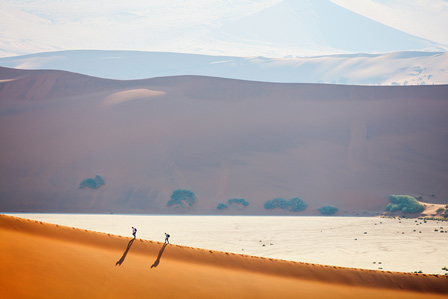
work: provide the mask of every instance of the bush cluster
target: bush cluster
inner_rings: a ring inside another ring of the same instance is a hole
[[[323,207],[322,207],[318,209],[321,214],[324,215],[331,215],[335,214],[338,210],[339,209],[333,206],[325,206]]]
[[[248,206],[249,204],[249,202],[244,199],[240,199],[234,198],[236,199],[229,199],[227,203],[228,204],[223,203],[219,203],[217,207],[217,209],[224,209],[229,208],[230,205],[235,204],[242,205],[244,208]]]
[[[249,201],[248,203],[245,199],[229,199],[228,202],[229,205],[236,203],[234,204],[240,204],[244,206],[245,207],[247,207],[249,205]]]
[[[194,203],[196,199],[195,195],[192,191],[188,190],[180,189],[176,189],[171,196],[171,199],[167,202],[167,206],[174,206],[180,208],[186,208],[191,207]]]
[[[95,178],[88,178],[83,180],[80,184],[79,188],[84,189],[82,188],[86,188],[97,189],[103,185],[105,185],[105,181],[104,180],[101,176],[97,175],[96,174]]]
[[[389,199],[391,203],[386,206],[386,210],[392,212],[394,212],[400,210],[405,213],[419,213],[423,211],[424,210],[424,206],[417,201],[414,197],[406,195],[390,195]]]
[[[229,206],[228,205],[223,203],[219,203],[217,207],[217,209],[227,209]]]
[[[273,200],[269,200],[265,202],[264,207],[266,209],[273,209],[278,208],[291,211],[296,212],[302,211],[306,209],[308,205],[301,199],[297,197],[296,197],[294,198],[293,198],[288,201],[282,198],[274,198]]]
[[[302,211],[306,209],[308,205],[301,199],[297,197],[290,199],[289,203],[289,210],[295,212],[297,212]]]

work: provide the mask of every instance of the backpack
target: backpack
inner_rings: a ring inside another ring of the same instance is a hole
[[[171,236],[168,234],[165,236],[168,238]]]

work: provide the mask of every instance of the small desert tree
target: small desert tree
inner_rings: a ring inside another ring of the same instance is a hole
[[[244,206],[245,207],[247,207],[249,205],[249,201],[248,203],[245,199],[238,199],[234,198],[236,199],[229,199],[228,202],[229,205],[234,204],[240,204]]]
[[[188,190],[180,189],[176,189],[171,196],[171,199],[167,202],[167,206],[173,206],[179,208],[186,208],[191,207],[194,203],[196,199],[195,195],[192,191]]]
[[[227,204],[223,203],[219,203],[217,206],[217,209],[221,209],[219,210],[223,209],[227,209],[229,206]]]
[[[288,203],[285,199],[281,198],[274,198],[273,201],[272,201],[275,206],[275,207],[280,208],[284,210],[288,209]]]
[[[269,200],[265,202],[264,207],[266,209],[272,209],[279,208],[284,210],[288,210],[293,212],[297,212],[305,210],[307,208],[307,204],[301,199],[297,197],[296,197],[294,198],[293,198],[288,201],[282,198],[274,198],[273,200]]]
[[[302,211],[306,209],[308,205],[301,199],[297,197],[290,199],[288,203],[289,207],[288,209],[291,211],[296,212]]]
[[[104,179],[101,176],[97,175],[96,174],[95,178],[88,178],[83,180],[80,184],[79,188],[83,189],[84,188],[98,189],[100,187],[106,184],[105,183]]]
[[[269,200],[264,203],[264,208],[267,209],[272,209],[276,208],[276,207],[273,202],[274,201]]]
[[[331,215],[335,214],[338,210],[339,209],[333,206],[327,205],[329,206],[326,206],[319,208],[319,212],[323,215]]]

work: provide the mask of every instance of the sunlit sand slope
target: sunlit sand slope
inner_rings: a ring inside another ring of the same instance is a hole
[[[127,238],[1,215],[0,223],[0,292],[4,298],[275,298],[414,298],[446,298],[448,291],[448,277],[441,276],[361,270],[275,260],[186,247],[144,240]]]

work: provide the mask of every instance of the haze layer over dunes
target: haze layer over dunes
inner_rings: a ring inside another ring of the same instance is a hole
[[[355,85],[423,85],[448,84],[448,52],[398,52],[382,54],[352,54],[323,56],[317,57],[283,58],[217,56],[160,52],[80,50],[41,53],[12,57],[0,58],[0,66],[9,68],[28,69],[50,69],[68,71],[103,78],[123,80],[132,80],[166,76],[195,75],[254,81],[258,81],[278,83],[333,83]]]
[[[0,56],[13,56],[48,51],[82,49],[133,50],[192,53],[214,55],[282,57],[289,56],[310,56],[349,53],[382,53],[394,51],[446,51],[448,40],[446,36],[448,6],[444,0],[418,1],[395,0],[375,5],[374,1],[312,0],[267,0],[229,1],[213,0],[202,2],[192,2],[187,5],[181,0],[164,1],[160,0],[147,1],[136,0],[129,3],[109,0],[107,8],[100,2],[81,0],[69,3],[56,0],[3,0],[0,4],[0,28],[6,28],[0,34]],[[351,7],[360,11],[361,15],[352,11]]]
[[[270,298],[277,296],[284,298],[314,298],[318,297],[341,298],[443,298],[448,290],[447,277],[430,275],[352,269],[267,259],[199,249],[138,239],[134,240],[117,236],[0,215],[0,248],[2,252],[0,259],[0,292],[8,298],[97,298],[101,297],[114,298],[132,297],[137,298],[163,298],[168,297],[181,298]]]
[[[29,71],[0,68],[0,85],[0,211],[163,213],[217,214],[217,204],[232,198],[243,198],[250,203],[247,207],[223,212],[247,214],[284,213],[276,210],[264,210],[263,203],[276,197],[286,198],[301,197],[309,206],[302,214],[316,214],[319,207],[330,204],[339,208],[341,214],[384,211],[389,194],[406,194],[419,196],[437,203],[447,203],[448,86],[369,87],[310,84],[276,84],[193,76],[170,77],[131,81],[106,80],[60,71]],[[179,188],[192,190],[197,196],[196,202],[187,211],[166,206],[172,191]],[[106,181],[99,189],[79,188],[81,180],[99,175]]]

